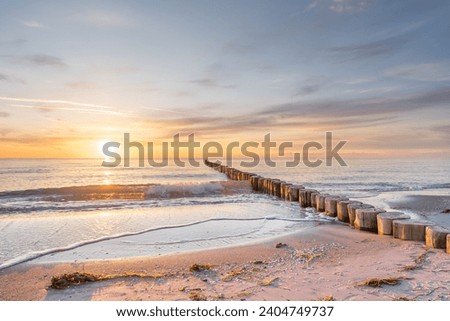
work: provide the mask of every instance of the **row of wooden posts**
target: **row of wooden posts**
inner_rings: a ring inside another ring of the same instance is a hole
[[[319,212],[331,217],[336,217],[340,221],[348,224],[358,230],[376,233],[383,235],[391,235],[395,238],[405,240],[422,241],[428,246],[434,248],[446,249],[446,253],[450,254],[450,230],[430,222],[419,220],[413,220],[407,215],[401,212],[388,212],[383,209],[373,207],[374,206],[340,196],[322,193],[316,190],[307,188],[301,185],[288,183],[277,179],[263,177],[253,173],[244,172],[234,168],[205,160],[206,165],[224,174],[231,180],[249,181],[254,191],[271,195],[292,202],[299,202],[300,207],[305,208],[310,207],[314,208]]]

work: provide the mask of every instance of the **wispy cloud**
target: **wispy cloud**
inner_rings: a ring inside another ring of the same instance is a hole
[[[450,81],[450,62],[437,62],[435,63],[429,63],[410,65],[403,65],[392,68],[384,71],[384,75],[391,77],[396,77],[406,79],[414,80],[435,82],[446,81]]]
[[[398,113],[408,112],[419,109],[443,108],[449,108],[450,104],[450,87],[444,87],[430,91],[398,98],[394,98],[378,97],[366,99],[352,99],[332,101],[298,102],[271,106],[261,112],[262,115],[271,115],[275,117],[294,117],[300,115],[307,115],[310,117],[350,117],[357,116],[366,117],[372,115],[394,115]]]
[[[100,105],[83,103],[64,100],[31,99],[27,98],[11,97],[0,96],[0,101],[9,102],[11,107],[33,109],[37,110],[41,112],[64,111],[83,113],[98,114],[105,114],[119,116],[128,116],[121,112],[116,111],[115,107]]]
[[[17,104],[13,104],[10,106],[21,108],[34,109],[45,113],[55,111],[68,111],[89,114],[103,114],[121,116],[127,116],[123,113],[110,110],[90,108],[70,107],[47,106],[45,105],[33,105]]]
[[[31,20],[27,20],[29,21],[22,21],[22,24],[30,28],[46,28],[46,26],[45,26],[39,22],[37,21]]]
[[[310,84],[312,85],[307,85],[302,87],[296,94],[295,96],[303,96],[312,94],[320,90],[320,85],[318,84]]]
[[[0,41],[0,46],[5,46],[10,47],[8,46],[17,47],[21,46],[27,42],[27,40],[23,39],[19,38],[21,39],[8,40]]]
[[[13,132],[13,130],[9,128],[0,128],[0,136],[4,136],[12,132]]]
[[[10,114],[6,112],[0,112],[0,118],[5,118],[10,116]]]
[[[389,55],[402,50],[405,45],[411,41],[411,36],[408,32],[408,34],[397,35],[373,41],[360,44],[355,44],[336,47],[330,48],[330,52],[340,58],[343,58],[347,60],[358,59],[365,59],[377,56],[384,55]]]
[[[254,46],[247,44],[239,43],[234,41],[230,41],[225,44],[222,49],[225,53],[231,54],[242,55],[252,53],[256,51],[256,49]]]
[[[312,0],[309,4],[304,10],[304,13],[320,7],[325,6],[329,10],[338,13],[352,13],[361,12],[366,10],[369,4],[369,0]]]
[[[205,87],[226,88],[234,88],[234,86],[232,85],[224,85],[219,83],[217,79],[211,78],[203,78],[199,79],[192,80],[189,82]]]
[[[26,83],[26,81],[20,78],[4,74],[0,73],[0,81],[9,82],[24,84]]]
[[[51,146],[53,147],[59,145],[63,145],[69,143],[84,141],[91,141],[96,138],[85,136],[47,136],[39,135],[23,134],[19,134],[21,135],[16,135],[8,137],[2,137],[2,142],[7,143],[11,143],[27,145],[40,146]]]
[[[26,98],[14,97],[0,96],[0,101],[8,101],[32,103],[45,104],[54,104],[67,105],[85,107],[89,107],[103,109],[114,109],[114,107],[102,105],[83,103],[65,100],[56,100],[40,99]]]
[[[267,130],[288,131],[298,131],[299,128],[316,130],[321,129],[326,130],[347,129],[362,129],[365,134],[368,127],[378,127],[400,122],[406,114],[411,114],[414,110],[433,109],[437,111],[448,109],[450,102],[450,88],[440,88],[442,89],[396,98],[376,97],[369,99],[328,100],[290,103],[270,106],[262,110],[246,114],[242,114],[224,117],[219,115],[215,116],[209,115],[167,119],[163,120],[166,130],[198,132],[207,135],[226,135],[247,132],[259,133]]]
[[[303,10],[306,12],[307,12],[317,7],[322,1],[323,0],[312,0],[308,6]]]
[[[70,111],[83,113],[104,114],[114,115],[124,117],[132,117],[136,115],[130,113],[118,112],[119,108],[111,106],[95,104],[84,103],[65,100],[60,100],[38,99],[28,98],[12,97],[0,96],[0,101],[13,102],[12,106],[22,108],[35,109],[44,112],[48,112],[60,110],[65,111]],[[173,110],[155,107],[145,107],[140,109],[145,109],[157,111],[174,113],[178,114],[179,112]]]
[[[369,3],[369,1],[365,0],[332,0],[332,3],[330,4],[329,9],[335,12],[340,13],[347,13],[360,12],[366,10],[367,7]]]
[[[84,23],[95,26],[100,27],[128,27],[134,25],[133,20],[122,14],[114,12],[95,11],[91,11],[79,16],[78,15],[78,19]]]
[[[9,60],[14,63],[34,65],[37,66],[63,67],[67,67],[67,66],[62,59],[54,56],[43,54],[39,54],[35,55],[2,55],[1,57],[5,58]]]
[[[72,82],[68,82],[64,85],[68,88],[73,89],[87,90],[90,90],[98,88],[98,84],[94,82],[86,81],[73,81]]]

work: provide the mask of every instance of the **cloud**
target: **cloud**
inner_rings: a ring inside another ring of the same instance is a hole
[[[323,0],[314,0],[303,10],[306,12],[310,11],[318,6],[322,1]]]
[[[303,86],[297,93],[296,96],[313,94],[314,93],[320,90],[320,85],[316,84],[312,84],[312,85]]]
[[[79,15],[79,20],[87,24],[99,27],[128,27],[133,25],[133,21],[124,15],[112,12],[92,11],[80,16]]]
[[[10,116],[10,114],[6,112],[0,112],[0,118],[5,118]]]
[[[445,134],[450,137],[450,125],[441,125],[443,126],[438,126],[432,129],[435,131],[439,133],[441,133]]]
[[[225,117],[221,116],[209,116],[212,113],[207,113],[208,116],[201,116],[205,114],[192,110],[191,114],[199,116],[195,116],[180,118],[165,119],[161,121],[168,133],[177,131],[190,132],[197,132],[203,135],[220,135],[233,134],[241,132],[264,132],[272,130],[287,131],[298,131],[299,129],[328,130],[356,128],[366,128],[372,126],[378,126],[397,122],[399,120],[395,116],[387,115],[360,117],[358,115],[346,117],[338,117],[331,115],[325,118],[326,112],[320,117],[301,112],[291,113],[287,115],[282,111],[278,113],[275,111],[268,113],[264,111]],[[151,122],[156,121],[152,118]]]
[[[23,39],[16,39],[12,40],[0,41],[0,46],[10,46],[17,47],[21,46],[27,42],[27,40]]]
[[[45,28],[47,27],[42,24],[36,21],[22,21],[22,25],[23,24],[28,27],[31,28]]]
[[[56,111],[67,111],[88,114],[102,114],[120,116],[127,116],[123,113],[110,110],[92,108],[70,107],[49,106],[43,105],[32,105],[16,104],[12,104],[11,106],[20,108],[35,109],[41,112],[46,113]]]
[[[222,49],[225,53],[240,55],[243,55],[255,52],[256,48],[253,46],[247,44],[243,44],[232,41],[230,41],[225,44]]]
[[[88,90],[90,90],[98,88],[98,84],[94,83],[96,82],[82,81],[75,81],[71,82],[68,82],[64,85],[67,87],[71,89]]]
[[[134,115],[130,113],[125,113],[117,111],[119,108],[103,105],[84,103],[65,100],[58,100],[40,99],[26,98],[14,97],[0,96],[0,101],[13,102],[15,107],[33,109],[43,112],[47,112],[60,110],[63,111],[71,111],[83,113],[102,114],[106,114],[124,117],[133,117]],[[175,113],[179,113],[168,109],[154,107],[145,107],[145,109]]]
[[[428,63],[412,65],[404,65],[398,66],[388,70],[383,71],[385,76],[413,80],[432,82],[450,81],[450,62],[438,62],[436,63]]]
[[[114,107],[102,105],[83,103],[65,100],[56,100],[40,99],[26,98],[14,97],[0,96],[0,101],[8,101],[32,103],[45,104],[52,104],[69,105],[74,106],[89,107],[103,109],[113,109]]]
[[[1,81],[8,82],[12,82],[16,83],[25,84],[26,82],[26,81],[20,78],[15,77],[0,73],[0,83]]]
[[[10,106],[19,108],[34,109],[46,113],[54,111],[68,111],[81,113],[98,114],[104,114],[120,116],[122,117],[127,115],[123,113],[116,111],[114,107],[101,105],[82,103],[77,102],[62,100],[55,100],[35,99],[15,97],[10,97],[0,96],[0,101],[10,102]]]
[[[230,85],[225,85],[219,84],[217,80],[213,78],[203,78],[199,79],[189,81],[191,82],[204,87],[227,88],[234,88],[234,86]]]
[[[370,0],[313,0],[304,10],[304,12],[308,12],[317,8],[324,6],[329,10],[336,13],[351,13],[362,12],[366,10],[369,4]]]
[[[450,87],[443,87],[438,89],[420,93],[407,95],[400,97],[386,97],[382,96],[372,98],[339,100],[303,101],[269,106],[262,110],[246,114],[225,117],[221,116],[198,116],[160,120],[165,124],[165,130],[198,132],[202,134],[221,135],[232,134],[239,132],[262,132],[276,129],[282,131],[296,131],[300,128],[317,130],[356,129],[362,129],[365,134],[368,127],[378,127],[396,123],[402,120],[402,116],[417,110],[447,110],[450,106]],[[203,115],[192,110],[192,115]]]
[[[61,145],[69,143],[84,141],[91,141],[95,139],[91,137],[81,136],[46,136],[38,135],[22,134],[20,135],[16,135],[9,137],[2,137],[2,142],[7,143],[21,144],[25,145],[42,146],[48,147],[49,146]]]
[[[330,6],[329,7],[330,10],[339,13],[347,13],[360,12],[366,10],[367,7],[369,3],[369,1],[357,0],[333,0]]]
[[[421,109],[442,108],[440,107],[450,108],[450,87],[442,87],[442,88],[422,93],[399,98],[394,98],[378,97],[366,99],[354,99],[333,101],[297,102],[271,106],[262,111],[261,114],[266,115],[271,115],[277,117],[294,117],[300,115],[307,115],[310,117],[346,117],[355,116],[366,117],[372,115],[394,115],[398,113],[409,112],[413,110]]]
[[[24,55],[20,56],[10,55],[4,55],[0,56],[10,60],[11,62],[16,63],[25,64],[29,64],[37,66],[63,67],[68,66],[59,58],[54,56],[42,54],[38,54],[36,55]]]
[[[4,136],[12,132],[13,132],[13,130],[9,128],[0,128],[0,136]]]
[[[358,59],[364,59],[382,55],[389,55],[399,51],[408,43],[410,42],[412,38],[410,33],[398,35],[388,37],[378,40],[361,44],[348,45],[330,48],[330,52],[334,55],[347,60]]]

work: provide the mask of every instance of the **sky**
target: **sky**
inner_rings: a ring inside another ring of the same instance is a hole
[[[267,132],[275,142],[292,141],[297,147],[311,141],[324,142],[325,132],[333,132],[334,139],[349,141],[342,152],[351,156],[419,156],[450,155],[450,0],[325,0],[267,1],[263,0],[129,1],[47,1],[0,0],[0,157],[100,157],[102,143],[109,141],[123,142],[124,133],[129,133],[132,140],[160,144],[180,132],[181,140],[193,132],[199,142],[261,142]]]

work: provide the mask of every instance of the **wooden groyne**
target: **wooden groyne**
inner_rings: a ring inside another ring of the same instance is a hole
[[[380,235],[389,235],[398,239],[424,242],[427,247],[445,249],[446,253],[450,254],[450,230],[427,221],[417,220],[413,220],[406,214],[399,212],[388,212],[382,209],[354,200],[350,200],[344,196],[326,194],[313,189],[309,189],[302,185],[294,184],[274,178],[267,178],[256,174],[243,171],[223,165],[205,160],[205,165],[225,174],[230,180],[249,181],[252,187],[253,191],[270,195],[291,202],[298,202],[301,208],[313,208],[318,212],[331,217],[335,217],[340,221],[358,230],[376,233]]]

